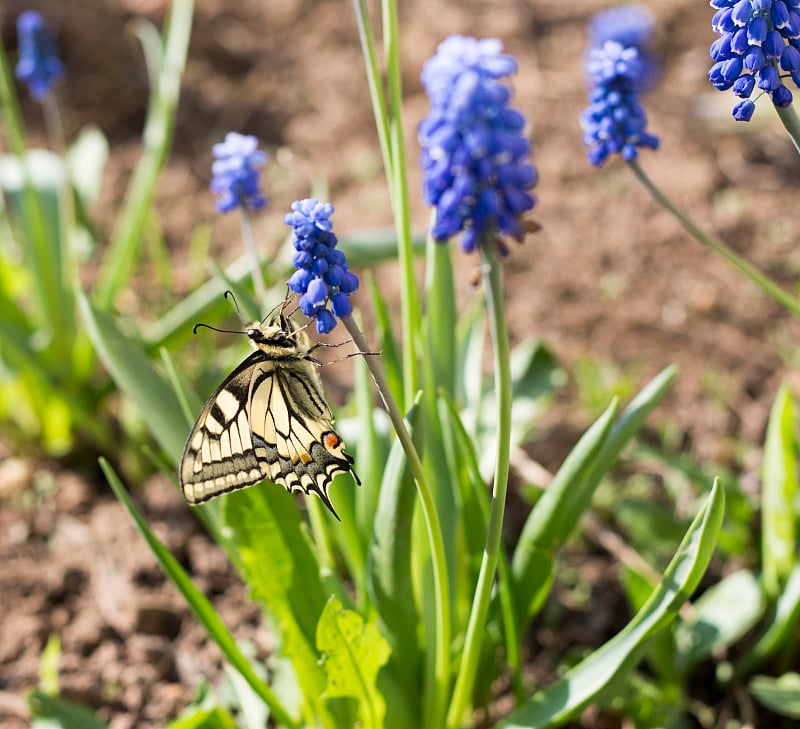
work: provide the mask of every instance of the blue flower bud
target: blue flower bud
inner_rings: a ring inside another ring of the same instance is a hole
[[[777,69],[773,66],[769,65],[762,68],[756,75],[756,81],[759,88],[765,91],[772,91],[779,87],[780,81]]]
[[[774,105],[778,108],[785,108],[791,105],[793,97],[791,91],[785,86],[781,84],[776,89],[772,91],[771,96]]]
[[[763,44],[763,51],[767,58],[772,59],[776,59],[780,57],[785,47],[786,47],[782,36],[777,30],[772,30],[767,33],[767,36]]]
[[[311,272],[302,268],[294,272],[294,274],[289,278],[288,284],[289,288],[295,293],[305,293],[312,278]]]
[[[321,309],[316,315],[316,329],[318,333],[323,334],[331,332],[335,327],[337,323],[333,315],[326,309]]]
[[[781,55],[780,62],[780,66],[782,70],[792,73],[800,69],[800,51],[795,47],[791,45],[786,46]]]
[[[767,37],[768,26],[765,18],[759,16],[754,18],[753,18],[748,27],[748,42],[753,45],[761,45]]]
[[[32,98],[39,100],[48,94],[53,84],[62,77],[64,72],[63,65],[57,54],[55,42],[48,30],[41,14],[35,11],[28,11],[18,15],[17,24],[19,58],[15,71],[16,78],[22,82],[27,83],[29,92]]]
[[[224,142],[213,145],[212,150],[215,160],[212,164],[212,177],[210,185],[211,191],[220,196],[216,203],[217,211],[227,212],[238,207],[254,210],[264,208],[268,202],[260,190],[260,172],[257,168],[263,165],[267,160],[267,154],[257,149],[258,141],[255,136],[229,132],[226,136]]]
[[[346,293],[340,291],[331,297],[331,305],[334,315],[339,318],[342,318],[348,315],[352,312],[352,306],[349,297]]]
[[[285,215],[284,220],[293,230],[292,242],[297,252],[292,259],[298,270],[290,278],[288,284],[293,292],[300,294],[299,307],[308,318],[316,318],[316,328],[319,333],[328,333],[336,326],[337,320],[351,314],[352,308],[348,297],[358,289],[358,277],[347,270],[347,261],[343,253],[336,248],[338,241],[332,230],[331,214],[335,211],[331,203],[321,203],[314,198],[292,202],[292,212]]]
[[[755,109],[755,105],[753,101],[747,99],[736,104],[733,109],[733,117],[738,121],[743,121],[747,122],[750,121]]]
[[[736,96],[742,98],[748,98],[750,97],[755,86],[755,77],[751,75],[742,75],[733,83],[733,91]]]

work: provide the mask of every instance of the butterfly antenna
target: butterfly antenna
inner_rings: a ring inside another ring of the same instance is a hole
[[[231,299],[236,310],[243,327],[245,327],[246,323],[239,306],[233,293],[231,290],[226,290],[223,297]]]
[[[198,328],[203,327],[220,333],[243,334],[246,332],[239,330],[230,330],[220,329],[213,326],[202,323],[198,323],[193,326],[193,334],[197,333]]]
[[[303,326],[293,330],[289,336],[294,336],[304,331],[315,321],[311,319]],[[297,310],[296,308],[292,313]]]
[[[260,322],[262,325],[266,321],[271,318],[276,310],[280,308],[282,314],[282,310],[285,305],[285,301],[277,305],[272,308]]]

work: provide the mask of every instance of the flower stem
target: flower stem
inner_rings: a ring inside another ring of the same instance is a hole
[[[51,149],[61,156],[66,150],[66,145],[61,114],[56,96],[52,88],[42,99],[42,106],[44,115],[47,134]]]
[[[481,265],[494,353],[495,394],[497,405],[497,452],[494,479],[485,546],[467,629],[460,667],[446,721],[446,729],[456,729],[460,726],[473,690],[480,657],[491,593],[500,551],[509,472],[511,427],[511,393],[510,350],[504,310],[502,272],[494,242],[490,241],[480,245]]]
[[[258,254],[253,233],[248,211],[244,206],[241,206],[241,232],[247,253],[250,258],[251,274],[253,279],[254,289],[258,303],[262,308],[266,309],[267,303],[267,295]]]
[[[434,671],[431,695],[425,696],[425,713],[428,720],[422,725],[432,729],[440,726],[449,687],[449,653],[451,633],[450,612],[450,591],[442,532],[433,494],[424,472],[423,465],[404,422],[403,417],[392,395],[377,356],[371,353],[368,343],[351,314],[342,319],[356,346],[361,353],[376,385],[407,459],[416,484],[429,541],[432,562],[435,596],[435,615],[436,625]]]
[[[774,300],[796,316],[800,318],[800,301],[785,291],[771,279],[762,273],[735,252],[722,240],[705,232],[675,206],[651,180],[640,167],[637,160],[633,159],[626,162],[638,179],[660,205],[673,215],[687,232],[702,244],[715,252],[742,273]]]
[[[413,265],[413,248],[410,218],[409,196],[402,119],[402,90],[399,45],[399,26],[396,0],[382,0],[383,41],[386,66],[386,80],[382,77],[376,50],[376,45],[365,0],[354,0],[354,8],[363,52],[373,108],[389,190],[398,241],[398,254],[401,276],[401,313],[403,337],[403,368],[404,408],[409,408],[415,396],[418,380],[417,343],[415,333],[419,328],[420,314],[419,295]]]
[[[775,110],[784,126],[796,150],[800,155],[800,117],[793,105],[783,108],[775,107]]]

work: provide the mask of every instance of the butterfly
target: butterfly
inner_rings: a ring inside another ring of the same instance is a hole
[[[187,502],[195,505],[215,497],[268,479],[290,491],[300,490],[307,494],[316,493],[331,512],[338,518],[328,495],[328,488],[335,475],[350,472],[358,485],[360,481],[352,467],[355,460],[344,451],[344,443],[333,427],[334,420],[326,401],[318,368],[320,364],[311,354],[318,345],[311,345],[302,328],[295,328],[290,318],[284,315],[285,301],[279,312],[267,326],[258,321],[247,325],[245,331],[255,349],[215,390],[203,408],[186,442],[180,465],[180,483]]]

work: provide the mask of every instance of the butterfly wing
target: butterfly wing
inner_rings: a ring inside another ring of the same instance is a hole
[[[224,493],[248,486],[267,478],[291,491],[299,489],[308,494],[314,491],[335,515],[327,493],[331,480],[340,473],[352,472],[353,458],[344,452],[344,444],[333,428],[333,420],[324,397],[319,376],[312,361],[301,358],[275,360],[258,351],[245,360],[214,392],[204,407],[190,435],[184,450],[180,471],[183,493],[189,503],[197,504]]]
[[[328,496],[328,487],[337,474],[351,472],[358,483],[359,479],[352,470],[353,458],[344,452],[344,443],[333,428],[333,420],[323,394],[319,375],[313,362],[306,358],[287,361],[266,361],[252,380],[249,416],[256,456],[260,464],[269,470],[269,478],[290,491],[301,490],[307,494],[316,493],[330,510],[336,515]]]
[[[191,504],[199,504],[221,494],[254,484],[269,476],[269,469],[264,467],[257,457],[252,437],[248,413],[251,383],[263,360],[263,353],[255,352],[246,359],[218,387],[205,405],[192,430],[185,446],[180,467],[180,481],[185,498]]]

